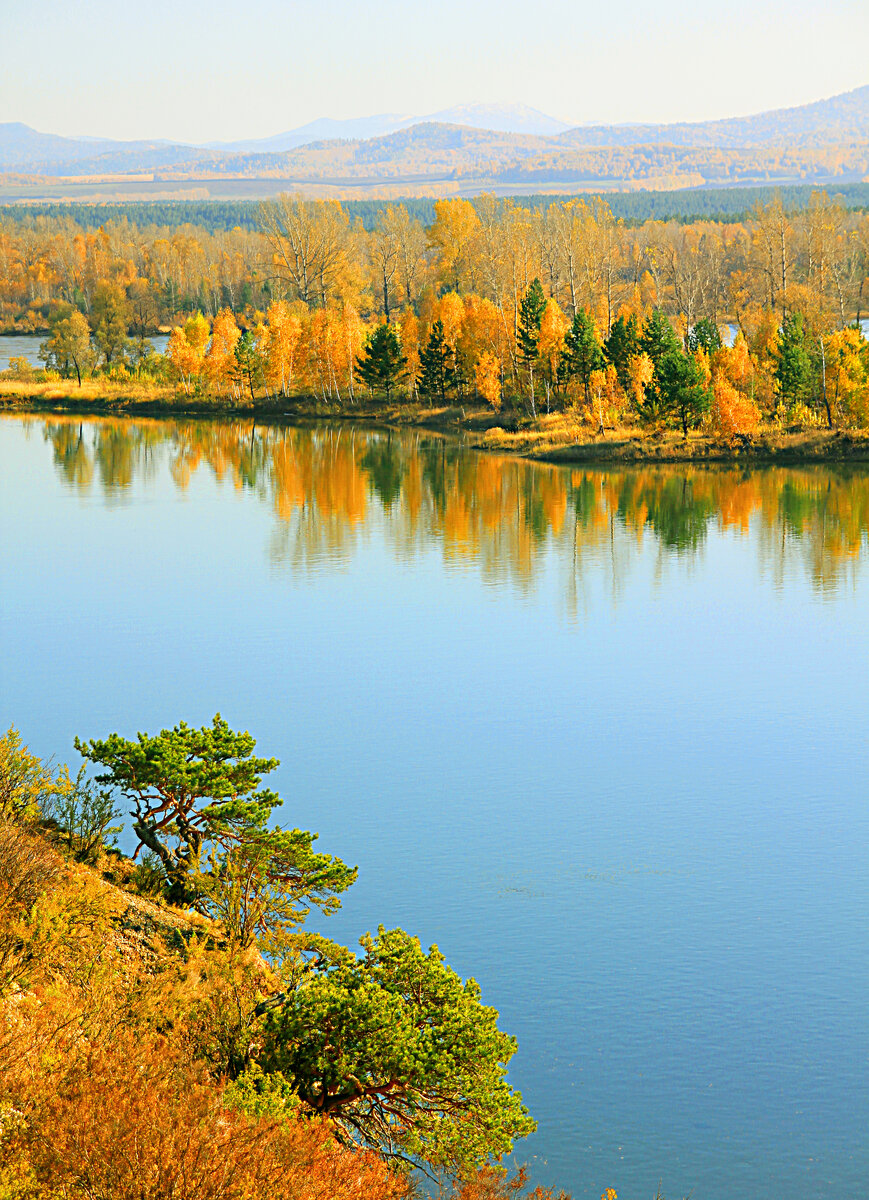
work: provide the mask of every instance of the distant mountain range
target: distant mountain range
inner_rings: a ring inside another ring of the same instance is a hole
[[[475,104],[458,106],[421,117],[401,114],[381,114],[376,116],[343,120],[323,118],[272,137],[232,142],[215,142],[207,144],[210,149],[235,152],[283,152],[318,141],[341,139],[368,139],[385,135],[419,124],[436,123],[461,125],[476,129],[547,136],[567,131],[571,125],[524,105],[489,105]]]
[[[73,138],[41,133],[21,123],[0,124],[0,171],[35,171],[62,175],[68,167],[104,169],[110,157],[113,168],[127,170],[146,169],[205,159],[212,161],[215,154],[270,154],[286,152],[313,143],[336,140],[366,140],[387,135],[416,125],[433,123],[461,125],[476,129],[544,136],[559,134],[570,129],[570,125],[524,105],[478,105],[459,106],[426,116],[387,114],[341,120],[322,118],[283,133],[263,138],[201,144],[179,143],[163,139],[126,141],[86,137]]]
[[[0,124],[0,199],[87,195],[94,198],[146,194],[255,195],[294,188],[311,194],[352,195],[468,194],[482,190],[605,190],[761,183],[848,182],[869,176],[869,90],[869,85],[822,101],[742,118],[697,123],[569,126],[525,105],[469,105],[437,112],[425,118],[390,113],[344,121],[322,119],[269,138],[196,146],[158,140],[129,142],[45,135],[21,124]]]
[[[0,171],[21,171],[61,175],[103,169],[106,162],[124,164],[115,169],[132,170],[190,161],[192,154],[197,154],[197,148],[162,140],[146,141],[119,141],[89,137],[73,138],[41,133],[22,123],[0,123]]]

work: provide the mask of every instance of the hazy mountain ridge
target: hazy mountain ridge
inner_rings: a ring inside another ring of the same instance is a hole
[[[228,142],[214,142],[206,144],[208,149],[231,153],[279,153],[295,149],[301,146],[324,141],[369,139],[391,133],[398,129],[414,123],[415,117],[395,114],[383,114],[376,116],[343,120],[328,118],[321,118],[294,129],[269,137]]]
[[[825,100],[749,117],[691,124],[600,126],[560,129],[546,135],[481,128],[442,120],[425,121],[389,116],[355,119],[354,125],[398,119],[402,127],[364,138],[320,138],[289,149],[231,150],[161,142],[85,141],[38,133],[20,124],[0,126],[0,169],[60,180],[116,175],[154,179],[173,187],[200,180],[286,180],[289,186],[391,186],[405,180],[409,189],[457,181],[484,191],[490,184],[565,183],[611,187],[713,186],[742,183],[851,181],[869,175],[869,86]],[[513,113],[517,123],[527,115],[560,124],[533,109],[473,106],[474,112]],[[346,122],[310,122],[308,133],[345,128]]]
[[[127,141],[94,137],[68,137],[40,132],[22,123],[0,123],[0,170],[51,171],[62,173],[75,166],[92,173],[108,170],[130,170],[154,168],[186,161],[211,161],[223,155],[284,153],[306,146],[338,141],[364,141],[389,135],[414,126],[437,123],[467,126],[472,129],[522,135],[543,136],[566,131],[571,126],[525,105],[462,105],[423,117],[405,114],[383,114],[344,120],[321,118],[281,134],[263,138],[201,144],[156,139]]]
[[[272,137],[223,143],[218,142],[208,143],[208,148],[222,151],[257,153],[280,152],[323,141],[367,139],[384,136],[416,125],[438,123],[464,126],[490,131],[544,136],[567,131],[571,125],[525,105],[469,104],[454,107],[423,116],[404,114],[381,114],[370,117],[345,119],[322,118]]]
[[[39,132],[22,123],[0,123],[0,169],[34,171],[64,168],[79,164],[88,165],[112,155],[125,156],[131,162],[145,161],[149,156],[167,162],[188,160],[199,152],[197,147],[157,140],[120,141],[90,137],[73,138]]]
[[[827,143],[869,139],[869,84],[853,91],[805,105],[771,111],[745,117],[693,123],[586,126],[568,131],[559,140],[572,145],[595,146],[668,144],[701,147],[742,148],[780,143],[794,137],[819,139]]]

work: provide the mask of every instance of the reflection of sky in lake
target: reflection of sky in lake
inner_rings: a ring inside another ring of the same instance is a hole
[[[328,930],[347,941],[381,921],[437,942],[457,969],[475,976],[521,1046],[510,1071],[541,1126],[523,1149],[538,1179],[595,1199],[610,1185],[623,1197],[667,1196],[829,1198],[860,1194],[869,1172],[867,867],[866,733],[868,632],[865,569],[869,477],[858,471],[565,471],[477,455],[435,442],[342,429],[299,431],[232,425],[19,420],[0,420],[0,518],[4,551],[0,588],[1,722],[15,722],[40,754],[71,755],[72,736],[147,729],[221,713],[282,759],[279,782],[290,822],[320,830],[322,847],[360,865],[360,879]]]

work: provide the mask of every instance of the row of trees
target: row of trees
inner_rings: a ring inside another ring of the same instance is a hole
[[[74,308],[58,309],[41,352],[50,370],[79,381],[100,363],[107,374],[125,376],[124,355],[135,354],[136,372],[153,379],[175,379],[187,397],[209,394],[233,400],[314,395],[336,404],[356,403],[359,391],[443,404],[474,398],[500,408],[504,397],[526,404],[532,414],[569,404],[579,406],[598,427],[628,421],[688,428],[709,417],[717,431],[726,435],[752,432],[763,416],[795,420],[823,418],[828,424],[866,425],[869,369],[866,340],[857,326],[823,332],[800,312],[788,312],[782,321],[768,309],[748,342],[741,332],[731,347],[723,345],[718,325],[701,317],[683,342],[662,310],[653,308],[641,322],[631,310],[621,311],[604,337],[589,310],[580,307],[571,321],[535,278],[519,301],[516,336],[505,328],[496,305],[481,296],[427,295],[418,314],[406,307],[395,323],[366,324],[353,306],[311,308],[301,302],[274,301],[253,327],[243,328],[231,310],[221,310],[212,323],[199,312],[173,330],[165,359],[140,340],[133,348],[126,332],[123,299],[112,286],[99,289],[90,322]]]
[[[260,228],[258,200],[195,200],[88,202],[69,201],[28,203],[25,215],[19,208],[16,219],[33,222],[43,218],[70,219],[84,229],[96,230],[111,221],[125,220],[145,230],[190,225],[212,233],[239,228],[254,231]],[[780,197],[790,213],[804,209],[818,188],[812,184],[774,185],[601,193],[615,216],[634,226],[651,220],[688,222],[703,219],[736,223],[745,220],[755,209]],[[376,228],[385,202],[375,199],[341,201],[352,224],[360,223],[367,232]],[[834,198],[846,208],[865,210],[869,204],[869,183],[836,181]],[[418,196],[402,200],[410,216],[427,227],[433,222],[435,198]],[[534,211],[574,197],[568,194],[555,194],[548,192],[513,197],[513,202]],[[586,201],[594,201],[596,193],[585,193]]]
[[[353,307],[309,309],[300,303],[275,302],[255,328],[242,331],[231,313],[221,312],[211,328],[200,313],[173,332],[166,355],[187,396],[208,390],[228,397],[313,394],[336,404],[356,404],[359,392],[438,404],[477,399],[500,409],[505,401],[525,405],[532,415],[573,405],[598,428],[636,422],[657,427],[677,424],[684,432],[704,422],[725,437],[752,433],[764,417],[788,421],[865,426],[869,418],[869,345],[858,326],[818,333],[800,312],[788,312],[781,323],[770,310],[749,344],[740,332],[731,346],[724,345],[718,325],[704,317],[691,327],[684,343],[661,309],[653,309],[641,320],[632,312],[621,312],[603,337],[590,311],[580,307],[571,321],[535,278],[520,301],[516,337],[511,337],[492,302],[475,295],[430,297],[419,317],[408,307],[396,322],[366,325]]]

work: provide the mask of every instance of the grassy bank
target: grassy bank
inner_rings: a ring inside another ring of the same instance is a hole
[[[54,409],[92,411],[113,411],[131,408],[138,410],[145,405],[163,410],[175,408],[175,390],[173,386],[156,384],[152,381],[138,383],[134,380],[113,381],[102,378],[84,380],[80,386],[70,380],[18,380],[0,378],[0,405],[13,408]]]
[[[845,431],[822,429],[785,430],[772,426],[758,430],[755,434],[728,441],[702,432],[691,432],[687,439],[675,431],[653,432],[638,427],[609,430],[600,435],[562,414],[542,418],[532,426],[509,430],[497,426],[474,438],[476,446],[554,463],[614,463],[742,462],[746,461],[792,463],[836,461],[869,461],[869,432],[858,430]]]
[[[351,420],[393,428],[418,428],[461,435],[468,447],[553,463],[736,462],[790,462],[869,461],[869,431],[762,427],[754,434],[729,441],[701,431],[692,431],[686,440],[678,430],[656,431],[632,425],[601,433],[572,413],[554,413],[533,419],[508,411],[496,413],[487,405],[432,407],[403,403],[386,404],[368,401],[340,408],[309,397],[257,399],[256,403],[237,403],[183,397],[172,386],[86,379],[80,387],[65,381],[56,382],[0,380],[0,410],[30,412],[61,412],[89,415],[240,417],[268,420]]]

